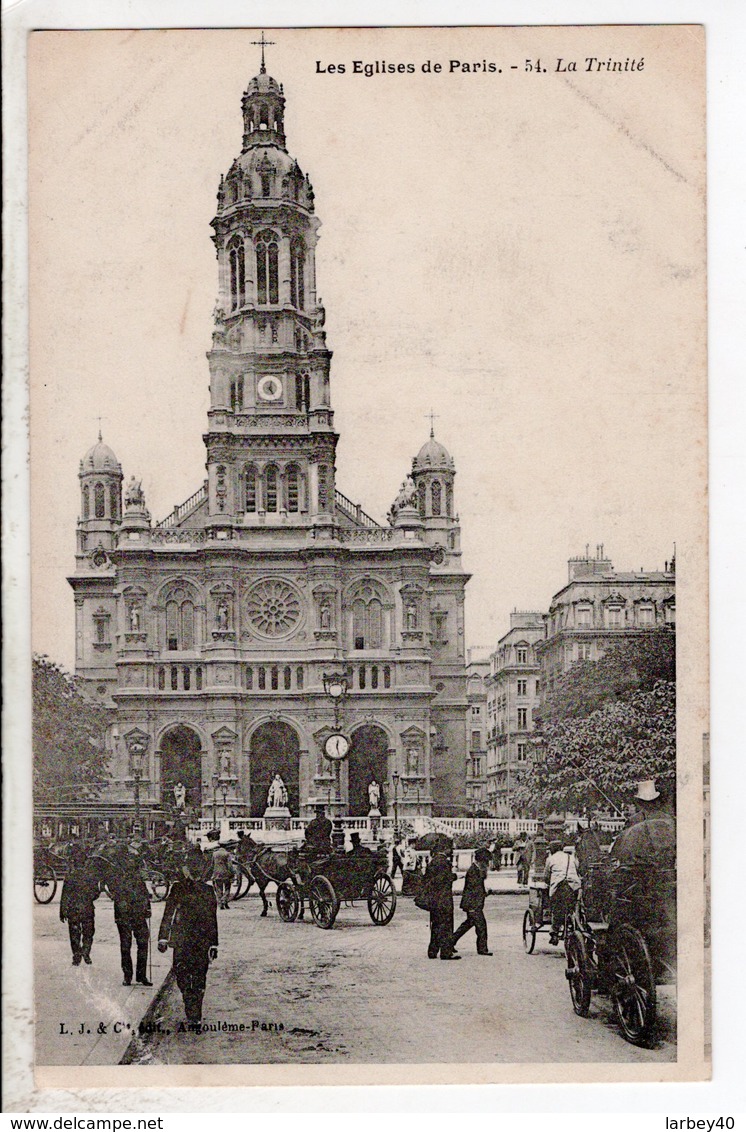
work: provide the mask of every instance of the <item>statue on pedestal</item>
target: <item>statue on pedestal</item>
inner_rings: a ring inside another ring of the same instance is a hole
[[[186,791],[182,783],[180,781],[173,787],[173,791],[176,809],[181,811],[185,809]]]
[[[373,780],[368,787],[368,793],[371,812],[378,811],[378,807],[380,799],[380,787],[376,780]]]
[[[287,807],[288,797],[288,793],[280,774],[275,774],[269,789],[267,801],[267,809],[279,809]]]
[[[410,747],[407,751],[407,776],[416,777],[419,775],[419,765],[420,757],[418,749],[415,747]]]

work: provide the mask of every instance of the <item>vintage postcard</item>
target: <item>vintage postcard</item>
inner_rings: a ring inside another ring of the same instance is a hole
[[[269,1084],[693,1080],[709,1076],[704,960],[703,753],[708,724],[704,30],[696,26],[37,31],[28,38],[30,397],[32,548],[35,1081],[43,1087]]]

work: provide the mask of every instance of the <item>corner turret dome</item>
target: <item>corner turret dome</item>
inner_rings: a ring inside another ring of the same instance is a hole
[[[454,461],[444,446],[434,438],[434,434],[431,432],[430,438],[422,447],[413,461],[413,471],[447,470],[452,471],[454,467]]]
[[[120,472],[121,468],[116,456],[109,446],[103,443],[101,434],[99,431],[98,442],[86,453],[81,462],[81,473],[112,472]]]
[[[272,77],[265,72],[262,72],[251,79],[246,90],[246,95],[261,94],[270,93],[280,95],[283,93],[281,85]]]

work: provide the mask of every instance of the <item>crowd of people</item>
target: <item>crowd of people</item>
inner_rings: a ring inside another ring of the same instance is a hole
[[[146,881],[149,869],[158,868],[169,888],[156,942],[160,952],[173,949],[173,969],[189,1024],[200,1024],[208,967],[218,954],[218,910],[228,910],[236,863],[248,864],[263,846],[241,830],[233,841],[221,840],[219,830],[210,831],[204,851],[185,840],[167,837],[146,843],[137,832],[128,840],[105,835],[92,844],[74,840],[65,851],[67,871],[61,895],[59,916],[68,927],[73,967],[91,963],[95,929],[95,901],[104,890],[112,897],[119,940],[123,985],[153,986],[149,971],[152,905]],[[386,866],[392,878],[399,872],[404,886],[415,876],[415,904],[429,913],[429,959],[459,960],[456,944],[473,929],[478,956],[490,956],[485,908],[487,876],[500,852],[495,845],[477,848],[465,876],[459,906],[465,917],[456,929],[454,921],[454,844],[447,835],[432,835],[425,855],[406,839],[390,846]],[[673,868],[675,864],[676,825],[653,781],[640,782],[635,800],[636,810],[609,849],[608,860],[613,866]],[[535,839],[522,839],[513,849],[519,886],[541,878],[548,888],[551,913],[551,943],[557,943],[566,918],[573,908],[582,883],[572,837],[550,839],[539,878]],[[343,849],[333,843],[333,825],[320,805],[307,827],[298,858],[311,861]],[[346,851],[352,857],[375,855],[363,842],[359,832],[351,833]]]

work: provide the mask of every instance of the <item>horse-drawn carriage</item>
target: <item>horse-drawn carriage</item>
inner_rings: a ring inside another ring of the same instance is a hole
[[[655,1027],[657,1012],[657,986],[675,981],[676,961],[676,889],[674,868],[649,862],[642,864],[620,864],[607,858],[589,862],[583,870],[581,891],[575,909],[567,923],[565,945],[567,961],[566,976],[575,1013],[582,1017],[588,1017],[593,992],[609,995],[623,1036],[632,1044],[645,1045],[650,1039]]]
[[[332,928],[343,901],[350,904],[362,900],[366,901],[371,921],[378,926],[385,926],[392,920],[396,907],[396,891],[392,880],[386,871],[386,854],[333,852],[317,858],[308,857],[301,851],[291,851],[288,858],[289,878],[279,884],[276,897],[278,913],[284,922],[294,922],[302,913],[307,901],[316,926],[325,929]]]

